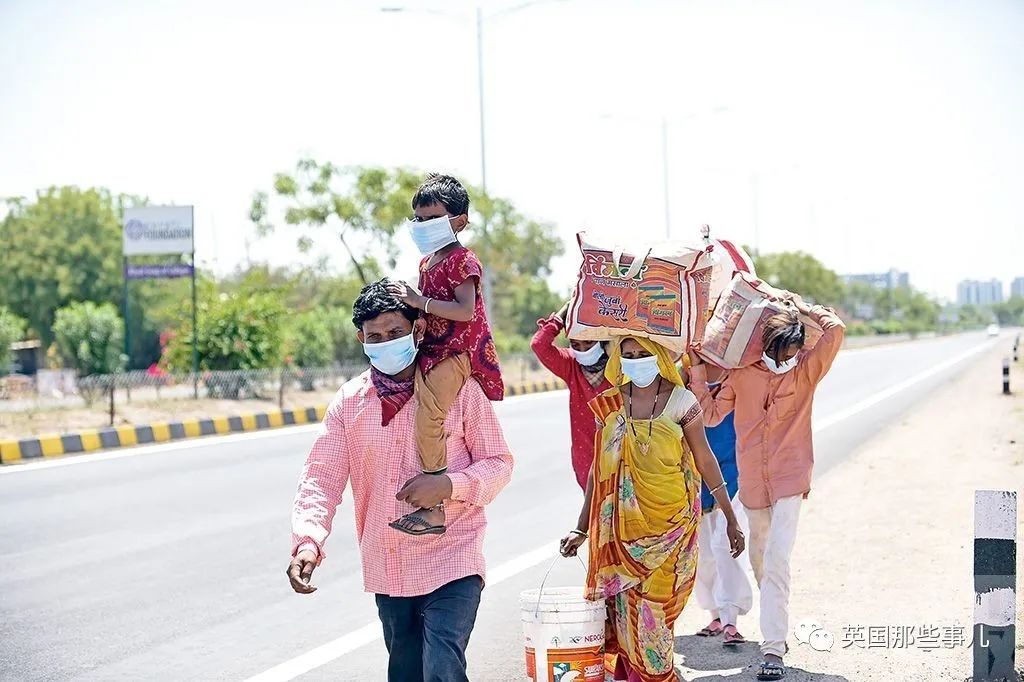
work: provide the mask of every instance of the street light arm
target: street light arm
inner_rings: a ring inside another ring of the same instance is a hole
[[[487,19],[510,14],[520,11],[532,6],[540,4],[552,4],[565,2],[569,0],[530,0],[508,7],[500,9],[492,13],[485,15],[486,20]]]

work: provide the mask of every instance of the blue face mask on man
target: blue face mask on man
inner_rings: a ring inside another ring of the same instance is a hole
[[[418,221],[409,220],[406,225],[413,241],[422,255],[428,256],[457,241],[455,233],[452,227],[450,217],[446,215],[428,220]]]
[[[369,359],[372,366],[384,374],[391,376],[399,373],[409,367],[415,359],[417,351],[413,332],[406,336],[386,342],[369,344],[363,343],[364,352]]]
[[[653,383],[660,373],[658,358],[654,356],[634,359],[621,358],[622,373],[636,386],[640,388],[645,388]]]

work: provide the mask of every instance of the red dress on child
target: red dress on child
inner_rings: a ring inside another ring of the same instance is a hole
[[[429,256],[421,261],[419,271],[419,288],[423,296],[442,301],[455,302],[455,289],[469,279],[474,277],[476,298],[473,318],[467,322],[449,320],[432,314],[426,314],[426,333],[419,347],[418,360],[421,371],[426,374],[444,359],[463,352],[469,356],[473,376],[481,386],[488,399],[499,402],[504,396],[504,387],[496,350],[486,314],[482,290],[482,265],[474,253],[461,245],[432,267],[428,269]]]

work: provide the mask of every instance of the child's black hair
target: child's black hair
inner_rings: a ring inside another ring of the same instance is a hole
[[[412,200],[412,209],[416,209],[438,203],[444,206],[449,215],[456,216],[467,214],[470,202],[468,193],[464,186],[455,178],[451,176],[437,173],[430,173],[417,191]]]
[[[419,311],[403,302],[388,291],[387,286],[391,280],[385,278],[367,285],[361,291],[353,305],[352,323],[361,331],[364,323],[374,319],[387,312],[400,312],[411,322],[415,322],[419,316]]]

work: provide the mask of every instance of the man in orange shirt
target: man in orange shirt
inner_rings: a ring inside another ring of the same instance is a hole
[[[707,370],[699,356],[691,352],[690,387],[702,405],[706,425],[715,426],[735,410],[739,497],[750,519],[750,557],[761,596],[760,624],[764,641],[761,648],[764,660],[757,675],[757,680],[779,680],[786,676],[782,658],[787,650],[790,561],[801,503],[810,491],[814,456],[811,423],[813,397],[816,387],[829,370],[843,343],[845,324],[832,310],[819,306],[808,307],[798,295],[787,296],[788,309],[768,320],[763,336],[764,352],[760,361],[748,367],[732,371],[714,392],[708,389]],[[824,334],[812,350],[804,350],[805,330],[797,312],[807,315],[822,327]]]

